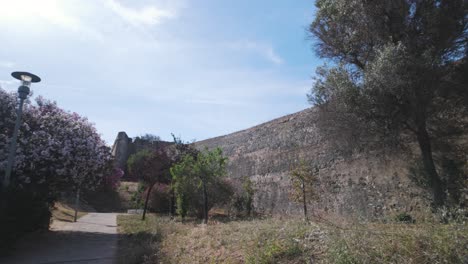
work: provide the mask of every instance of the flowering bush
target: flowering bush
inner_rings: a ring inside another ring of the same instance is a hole
[[[114,168],[111,174],[109,174],[105,175],[104,180],[104,187],[106,187],[112,190],[116,190],[120,185],[120,181],[124,174],[124,172],[122,169],[118,168]]]
[[[21,199],[34,199],[35,204],[39,202],[45,204],[39,208],[47,208],[53,203],[60,192],[65,192],[89,189],[93,190],[102,183],[105,175],[112,175],[112,162],[110,150],[97,132],[92,123],[75,113],[68,112],[58,107],[56,103],[38,96],[35,105],[29,101],[25,102],[22,122],[19,133],[15,162],[13,168],[10,189],[0,194],[2,199],[12,201],[7,204],[3,203],[0,213],[3,217],[10,206],[16,207],[20,204],[33,204],[33,201],[19,201],[14,198],[22,193],[31,193],[31,195],[23,195]],[[7,162],[8,151],[15,120],[16,95],[8,93],[0,88],[0,174],[3,178]],[[9,220],[16,221],[20,216],[10,215]],[[50,214],[40,213],[38,215],[49,217]],[[114,180],[108,184],[115,184]],[[38,219],[30,221],[39,221]]]
[[[110,174],[111,157],[109,149],[99,135],[92,124],[85,118],[81,117],[76,113],[71,113],[59,108],[57,104],[40,97],[36,99],[37,105],[35,106],[29,103],[25,104],[23,123],[20,129],[18,144],[12,179],[20,187],[30,184],[47,185],[54,191],[62,191],[79,186],[84,189],[93,189],[99,185],[105,174]],[[3,110],[1,114],[7,122],[0,123],[0,149],[7,151],[14,118],[13,106],[15,101],[14,97],[0,90],[0,103]],[[1,151],[0,156],[0,170],[5,170],[7,155],[6,151]]]

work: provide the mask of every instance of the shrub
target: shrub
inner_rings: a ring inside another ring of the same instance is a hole
[[[143,183],[139,181],[137,191],[133,193],[131,197],[132,207],[136,209],[142,209],[144,205],[143,196],[144,190],[145,192],[145,187]]]
[[[232,218],[232,216],[236,217],[244,215],[249,217],[254,213],[253,200],[255,192],[254,184],[249,177],[244,177],[241,183],[237,182],[236,184],[232,184],[232,186],[235,190],[229,205],[229,213]]]
[[[405,212],[401,212],[403,213],[399,213],[395,218],[395,220],[399,222],[410,223],[415,223],[415,221],[410,214],[409,214]]]
[[[0,252],[7,249],[11,246],[11,242],[24,233],[34,231],[40,229],[48,229],[51,215],[49,209],[53,204],[53,200],[49,197],[47,192],[35,190],[32,188],[18,188],[12,187],[5,191],[0,191],[0,212],[2,216],[0,219]]]
[[[166,213],[170,212],[171,206],[171,193],[170,186],[166,184],[156,184],[153,188],[153,190],[150,195],[149,208],[154,212],[162,213]]]
[[[35,105],[28,101],[24,104],[24,114],[19,131],[18,144],[9,189],[1,194],[0,219],[2,226],[2,243],[9,237],[16,237],[19,233],[48,228],[50,216],[49,208],[60,194],[58,193],[97,188],[101,184],[103,176],[107,174],[112,163],[110,150],[97,132],[93,124],[76,113],[68,112],[58,107],[56,103],[38,97]],[[8,151],[15,120],[16,95],[8,93],[0,88],[0,175],[4,175],[7,162]]]

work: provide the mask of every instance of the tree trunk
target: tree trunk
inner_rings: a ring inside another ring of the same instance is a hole
[[[148,204],[148,202],[152,188],[153,188],[154,184],[150,184],[146,197],[143,211],[142,220],[145,220],[146,213]]]
[[[206,186],[206,184],[203,180],[202,186],[203,184],[203,193],[204,207],[203,214],[204,220],[203,218],[203,223],[206,224],[208,223],[208,200]]]
[[[174,191],[171,187],[170,196],[170,218],[173,219],[175,214],[175,205],[174,207],[175,201],[175,196]]]
[[[444,199],[444,193],[442,183],[442,181],[439,176],[435,167],[432,152],[430,138],[425,125],[420,125],[417,133],[417,137],[420,149],[425,170],[428,178],[428,182],[431,188],[434,202],[434,205],[437,207],[443,205]]]
[[[247,204],[247,216],[250,217],[251,217],[252,213],[252,199],[250,195],[248,195]]]
[[[303,201],[304,218],[305,221],[308,221],[307,207],[306,194],[305,186],[304,182],[302,182],[301,187],[302,187]]]
[[[80,195],[80,188],[78,188],[76,192],[75,204],[74,213],[74,222],[78,221],[77,220],[78,209],[79,205]]]

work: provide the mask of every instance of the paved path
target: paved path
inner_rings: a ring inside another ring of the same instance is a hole
[[[0,259],[0,263],[37,264],[79,263],[102,264],[115,263],[117,247],[117,239],[116,214],[112,213],[90,213],[80,218],[77,223],[61,223],[53,227],[51,232],[43,234],[34,235],[20,243],[12,256],[6,259]]]

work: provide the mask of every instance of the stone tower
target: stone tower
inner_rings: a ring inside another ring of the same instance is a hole
[[[130,154],[131,150],[132,139],[128,137],[128,135],[124,132],[119,132],[117,137],[113,145],[112,150],[112,156],[114,156],[115,160],[115,166],[124,170],[125,172],[126,167],[126,163]]]

